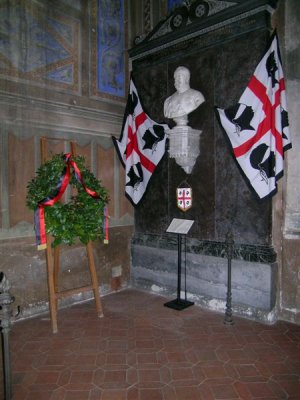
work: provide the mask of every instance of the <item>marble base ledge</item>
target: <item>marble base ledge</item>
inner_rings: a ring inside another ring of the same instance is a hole
[[[249,247],[239,246],[235,249],[235,256],[232,260],[232,306],[234,314],[268,323],[274,322],[276,315],[276,301],[278,270],[277,263],[269,261],[275,258],[274,254],[270,251],[262,252],[258,246]],[[206,242],[190,239],[188,245],[188,251],[186,255],[186,280],[184,279],[185,265],[182,265],[182,283],[181,290],[184,291],[186,282],[187,300],[216,311],[225,312],[227,289],[227,282],[228,262],[225,256],[225,244],[220,242]],[[131,273],[131,282],[134,287],[164,295],[171,298],[176,297],[178,256],[177,249],[177,237],[170,235],[167,241],[165,237],[155,235],[142,235],[133,237],[131,249],[132,268]]]
[[[276,262],[277,257],[273,247],[268,245],[258,245],[239,243],[234,243],[233,259],[242,260],[251,262],[270,263]],[[187,237],[187,252],[193,254],[198,254],[219,257],[226,258],[226,243],[222,241],[201,240],[194,238]],[[132,245],[140,245],[160,249],[177,250],[177,235],[163,234],[159,235],[155,234],[138,234],[140,233],[134,235],[132,241]]]

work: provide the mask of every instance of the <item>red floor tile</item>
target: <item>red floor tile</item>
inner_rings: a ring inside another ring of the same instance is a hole
[[[236,317],[234,326],[224,326],[222,314],[210,312],[194,306],[180,312],[164,307],[165,298],[135,290],[124,290],[102,298],[105,318],[96,318],[94,302],[83,303],[58,312],[58,334],[52,334],[49,318],[45,316],[22,321],[13,325],[10,338],[14,400],[195,400],[236,399],[251,400],[300,399],[300,326],[281,321],[271,326]],[[0,389],[4,382],[1,373]]]

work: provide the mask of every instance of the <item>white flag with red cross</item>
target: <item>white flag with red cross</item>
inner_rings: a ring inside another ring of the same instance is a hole
[[[144,195],[150,179],[158,164],[165,153],[166,141],[167,136],[166,131],[169,127],[165,124],[160,124],[155,122],[145,113],[141,104],[137,90],[131,78],[130,86],[121,135],[118,140],[113,136],[113,141],[119,157],[125,169],[125,194],[135,207],[140,202]]]
[[[284,152],[291,147],[286,98],[285,84],[281,62],[277,33],[275,31],[270,39],[270,43],[265,53],[257,66],[251,79],[237,104],[226,109],[216,108],[217,116],[221,125],[229,139],[233,154],[241,170],[252,188],[261,200],[276,193],[278,179],[283,175],[284,159]]]

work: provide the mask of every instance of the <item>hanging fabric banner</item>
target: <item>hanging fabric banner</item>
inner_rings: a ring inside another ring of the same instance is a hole
[[[292,147],[290,135],[287,110],[285,84],[281,61],[277,34],[275,30],[267,50],[256,68],[250,81],[237,104],[226,109],[216,108],[217,117],[229,140],[233,154],[246,179],[258,197],[262,199],[275,194],[277,190],[277,182],[283,174],[284,162],[284,152]]]
[[[167,137],[166,132],[169,127],[165,124],[160,124],[151,119],[146,113],[143,108],[136,88],[131,78],[130,86],[121,135],[119,139],[112,138],[118,155],[121,162],[125,169],[126,180],[125,183],[125,195],[131,202],[135,206],[142,200],[152,175],[165,153],[166,141]]]

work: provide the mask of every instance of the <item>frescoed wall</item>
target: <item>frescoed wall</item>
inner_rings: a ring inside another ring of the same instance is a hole
[[[98,28],[97,42],[98,51],[97,76],[98,74],[97,87],[98,91],[109,94],[122,97],[125,95],[125,78],[124,51],[125,47],[124,34],[124,0],[118,0],[110,1],[104,0],[98,0],[98,10],[97,17],[98,23],[97,30]]]
[[[172,11],[175,8],[183,4],[183,0],[168,0],[168,11]]]
[[[80,54],[79,49],[80,21],[52,8],[50,14],[48,8],[38,5],[32,6],[30,2],[13,2],[8,7],[8,2],[1,1],[0,6],[0,23],[1,27],[0,46],[0,72],[6,79],[15,80],[19,82],[29,82],[33,85],[42,85],[54,89],[62,89],[72,92],[79,92],[79,72]]]
[[[28,82],[32,85],[80,94],[82,79],[81,72],[82,56],[83,52],[81,38],[82,23],[80,13],[81,2],[77,1],[71,4],[73,11],[72,15],[67,13],[68,1],[63,8],[45,7],[43,2],[34,6],[29,2],[16,1],[9,3],[2,0],[0,4],[0,23],[1,27],[0,46],[0,74],[7,79],[20,82]],[[101,97],[109,96],[122,101],[127,90],[126,81],[126,72],[127,74],[125,48],[126,44],[125,23],[125,0],[119,0],[109,1],[105,0],[94,0],[91,4],[91,10],[95,34],[91,36],[91,51],[92,55],[91,78],[92,96]]]

